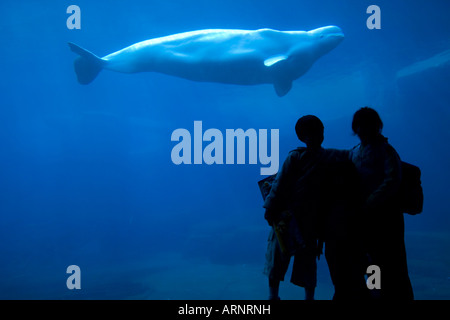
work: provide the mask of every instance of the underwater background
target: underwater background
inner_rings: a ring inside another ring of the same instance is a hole
[[[421,167],[425,200],[423,214],[405,217],[405,235],[410,275],[416,299],[450,299],[450,220],[449,216],[450,176],[450,24],[448,17],[450,2],[445,0],[417,1],[252,0],[88,1],[6,1],[0,1],[0,89],[0,299],[267,299],[268,293],[267,278],[262,274],[269,228],[264,218],[263,202],[257,183],[262,165],[174,165],[171,160],[171,134],[175,129],[184,128],[192,132],[194,121],[203,121],[203,129],[280,129],[280,166],[289,151],[300,145],[293,127],[300,115],[313,114],[321,118],[325,126],[325,147],[349,149],[359,143],[351,130],[352,114],[365,105],[376,108],[384,123],[384,133],[403,159]],[[74,53],[70,51],[67,42],[73,42],[101,56],[143,40],[188,31],[213,28],[248,29],[309,30],[328,25],[337,25],[344,31],[345,39],[339,46],[318,60],[306,74],[294,82],[292,90],[280,99],[270,85],[246,86],[194,82],[157,73],[122,74],[104,70],[88,87],[78,84],[73,68]],[[334,292],[323,257],[319,262],[317,299],[331,299]],[[381,29],[369,30],[366,25],[368,5],[377,4],[381,10]],[[281,299],[303,299],[303,289],[289,284],[289,272],[280,289]],[[66,25],[69,5],[78,5],[81,10],[81,30],[69,30]],[[69,265],[78,265],[81,270],[81,290],[69,290],[66,285]]]

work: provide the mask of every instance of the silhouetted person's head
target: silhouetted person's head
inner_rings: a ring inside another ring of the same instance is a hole
[[[359,137],[362,143],[367,143],[376,139],[381,136],[381,132],[383,127],[383,124],[381,119],[377,112],[373,109],[368,107],[363,107],[357,111],[354,115],[352,123],[352,129],[355,134]]]
[[[299,140],[305,143],[308,148],[315,148],[320,147],[324,139],[324,128],[323,124],[319,118],[315,116],[311,115],[307,115],[300,118],[297,122],[295,128],[296,133]]]

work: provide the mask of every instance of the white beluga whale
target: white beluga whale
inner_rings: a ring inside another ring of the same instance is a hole
[[[340,28],[335,26],[328,26],[308,31],[279,31],[271,29],[247,30],[221,29],[210,29],[181,33],[140,42],[103,57],[99,57],[73,43],[69,43],[71,50],[79,55],[73,64],[79,83],[86,84],[92,82],[100,71],[104,69],[125,73],[150,72],[156,72],[202,82],[213,82],[242,85],[273,84],[278,96],[283,96],[289,92],[292,86],[292,82],[307,72],[316,60],[333,49],[343,40],[344,36]]]

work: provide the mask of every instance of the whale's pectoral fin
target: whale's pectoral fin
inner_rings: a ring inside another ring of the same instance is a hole
[[[280,54],[278,55],[272,56],[264,60],[264,64],[267,68],[271,68],[275,73],[279,73],[279,71],[286,67],[288,56],[284,54]],[[274,82],[274,87],[276,92],[279,97],[281,97],[285,95],[291,90],[292,86],[292,81],[284,79],[279,79]]]
[[[292,86],[292,81],[288,80],[284,80],[282,81],[278,81],[274,83],[274,87],[276,92],[279,97],[283,97],[285,95],[291,90]]]
[[[104,66],[105,62],[104,60],[85,49],[73,43],[69,42],[69,46],[72,51],[80,55],[74,62],[74,67],[79,83],[84,84],[88,84],[93,81]]]
[[[271,67],[275,65],[280,62],[285,61],[288,57],[285,55],[282,54],[278,55],[270,57],[264,61],[264,65],[267,67]]]

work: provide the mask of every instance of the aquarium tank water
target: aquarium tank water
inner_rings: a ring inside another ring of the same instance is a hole
[[[416,300],[450,299],[450,216],[448,212],[450,164],[450,41],[449,2],[442,0],[425,1],[243,0],[55,1],[4,1],[0,2],[0,71],[0,138],[0,298],[4,300],[140,299],[149,300],[266,300],[269,294],[267,278],[263,273],[269,231],[258,181],[277,172],[291,150],[303,145],[294,132],[296,121],[305,114],[320,117],[325,128],[323,147],[350,150],[360,142],[350,129],[354,112],[366,105],[378,111],[384,123],[383,133],[402,159],[419,167],[425,200],[422,214],[404,216],[408,268]],[[319,260],[315,299],[331,300],[334,292],[325,258]],[[301,49],[287,40],[296,34],[282,31],[309,31],[333,25],[333,44],[319,46],[320,36],[298,36]],[[305,291],[289,282],[290,270],[281,284],[280,297],[285,300],[303,300]],[[125,54],[116,52],[140,42]],[[83,59],[79,76],[73,68]],[[287,41],[274,50],[277,38]],[[285,68],[284,63],[295,61],[295,68]],[[240,145],[235,136],[247,136]]]

